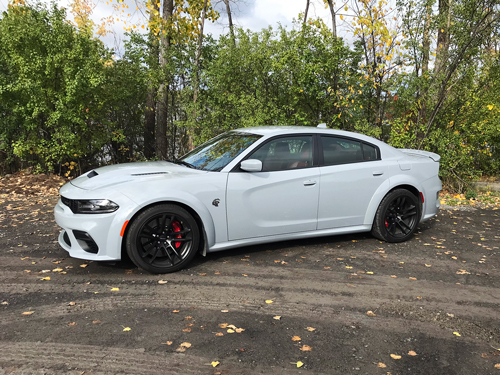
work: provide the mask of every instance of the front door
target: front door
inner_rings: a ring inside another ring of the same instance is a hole
[[[317,223],[317,218],[319,191],[319,168],[313,165],[313,147],[312,136],[290,136],[290,137],[274,139],[264,144],[248,158],[259,159],[263,164],[263,171],[250,173],[242,171],[231,172],[228,179],[226,200],[227,204],[228,232],[229,240],[235,240],[315,230]]]

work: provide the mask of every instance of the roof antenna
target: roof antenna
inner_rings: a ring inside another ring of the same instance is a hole
[[[326,123],[321,123],[316,127],[319,128],[326,129],[327,127]]]

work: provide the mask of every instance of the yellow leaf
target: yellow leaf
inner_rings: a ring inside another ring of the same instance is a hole
[[[301,338],[298,336],[293,336],[292,339],[292,341],[301,341]]]
[[[160,280],[159,279],[158,284],[165,284],[169,282],[166,280]]]
[[[303,362],[299,361],[296,363],[297,368],[299,368],[303,366],[304,365]]]
[[[48,276],[43,278],[42,278],[39,280],[46,281],[50,280],[50,277]]]
[[[75,326],[76,324],[76,322],[72,322],[68,323],[68,326]]]
[[[52,272],[61,272],[64,270],[61,268],[55,268],[57,269],[53,269]]]
[[[500,369],[500,363],[498,363],[493,366],[497,369]]]
[[[266,300],[266,302],[265,300],[266,304],[271,304],[275,301],[271,300]]]
[[[126,327],[122,330],[125,332],[131,331],[131,328],[130,327]]]
[[[184,342],[180,344],[180,347],[190,348],[192,345],[192,344],[188,342]]]
[[[459,337],[461,337],[461,333],[460,335],[459,332],[453,332],[453,334]]]
[[[390,354],[391,358],[396,359],[401,359],[401,356],[399,355],[394,354]]]
[[[240,333],[246,330],[242,328],[237,328],[235,329],[236,333]]]
[[[212,361],[211,363],[212,367],[216,367],[221,363],[218,361]]]
[[[351,266],[347,266],[344,268],[348,269],[352,269],[354,267]]]
[[[119,291],[119,288],[115,287],[113,289],[112,287],[110,291]]]
[[[71,306],[75,306],[76,304],[76,302],[69,302],[68,305]]]
[[[386,368],[387,367],[384,363],[380,362],[379,362],[377,366],[377,367],[382,368]]]
[[[227,328],[227,333],[234,333],[235,331],[233,329],[229,328],[228,330]]]
[[[304,345],[300,348],[298,348],[302,351],[311,351],[312,349],[313,348],[307,345]]]
[[[315,328],[311,327],[307,327],[306,329],[310,332],[312,332],[316,330]]]
[[[367,271],[366,274],[373,274],[373,272],[371,271]]]
[[[278,320],[282,319],[281,318],[281,316],[274,316],[273,319]]]
[[[20,315],[26,316],[30,315],[34,313],[34,311],[26,311],[28,312],[24,312]]]
[[[343,20],[343,15],[340,15],[340,19]]]
[[[87,264],[81,264],[80,266],[81,268],[85,268],[89,265]]]
[[[228,327],[228,323],[222,323],[218,325],[220,326],[219,327],[224,329]]]
[[[367,311],[367,316],[374,317],[377,315],[372,311]]]
[[[418,354],[414,351],[410,351],[409,350],[408,355],[412,356],[416,356]]]
[[[493,109],[493,105],[487,105],[487,108],[491,111]]]

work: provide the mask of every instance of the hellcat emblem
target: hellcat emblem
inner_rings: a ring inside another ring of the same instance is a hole
[[[215,205],[213,206],[218,207],[220,202],[220,199],[214,199],[212,203],[212,205]]]

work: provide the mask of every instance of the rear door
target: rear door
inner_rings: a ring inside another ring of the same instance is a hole
[[[364,220],[365,214],[372,197],[379,187],[388,177],[388,168],[380,158],[380,151],[376,146],[353,139],[333,136],[320,136],[320,163],[321,179],[319,197],[318,220],[318,229],[324,229],[362,225]]]

